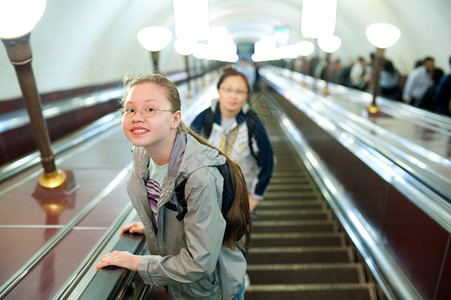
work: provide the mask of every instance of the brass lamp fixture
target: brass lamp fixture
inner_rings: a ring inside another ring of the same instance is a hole
[[[305,40],[297,43],[296,44],[297,49],[298,47],[298,52],[300,56],[306,57],[312,54],[315,49],[315,48],[314,44],[310,41]],[[306,75],[304,73],[303,75],[303,79],[301,83],[301,85],[305,87],[307,84],[305,80]]]
[[[36,142],[38,148],[41,154],[41,161],[44,171],[39,178],[39,183],[42,188],[54,189],[63,185],[66,180],[66,174],[63,170],[57,169],[52,151],[50,147],[50,140],[46,124],[42,113],[41,102],[31,64],[32,56],[30,42],[30,33],[43,15],[46,4],[46,0],[23,0],[19,1],[0,1],[0,38],[4,44],[11,63],[14,66],[29,117],[31,126]]]
[[[172,32],[168,29],[164,27],[158,26],[150,26],[142,29],[138,32],[137,36],[138,40],[143,47],[150,52],[152,62],[153,62],[153,73],[159,73],[159,62],[158,64],[159,56],[159,52],[163,49],[168,45],[172,38]]]
[[[320,49],[326,53],[326,63],[325,82],[325,86],[323,92],[324,96],[329,94],[328,83],[328,71],[330,63],[330,59],[331,53],[335,52],[341,45],[341,40],[338,36],[334,35],[326,35],[328,36],[323,36],[319,38],[318,37],[317,43]]]
[[[374,68],[374,77],[373,94],[372,103],[366,108],[370,114],[374,114],[379,112],[379,108],[376,102],[377,97],[379,92],[379,82],[380,74],[384,60],[384,55],[385,49],[390,47],[394,45],[399,39],[401,34],[399,29],[395,26],[390,24],[384,23],[376,23],[369,25],[366,29],[366,35],[371,44],[377,48],[375,57]]]
[[[191,89],[191,75],[189,61],[189,57],[193,52],[196,45],[196,41],[186,40],[179,40],[179,39],[174,42],[174,48],[178,54],[182,55],[184,57],[185,67],[185,71],[187,74],[187,80],[188,90],[187,94],[188,98],[191,98],[192,94]]]

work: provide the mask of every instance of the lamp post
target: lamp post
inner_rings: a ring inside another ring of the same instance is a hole
[[[311,55],[315,49],[315,47],[313,43],[309,41],[301,41],[295,44],[298,49],[298,51],[299,55],[305,57]],[[306,74],[303,74],[303,79],[301,83],[302,86],[307,86],[307,84],[305,80]]]
[[[174,42],[174,48],[178,54],[182,55],[184,58],[185,67],[185,71],[187,74],[187,78],[188,90],[187,95],[190,99],[192,95],[191,90],[191,76],[189,62],[189,57],[193,52],[196,45],[196,41],[184,40],[179,40],[179,39]]]
[[[374,77],[373,94],[372,103],[367,107],[368,113],[374,114],[379,112],[379,108],[376,103],[376,99],[378,95],[379,89],[379,80],[383,62],[385,49],[391,47],[397,42],[400,37],[400,30],[395,26],[390,24],[384,23],[375,23],[370,25],[366,29],[366,35],[371,44],[377,48],[375,58],[374,67]]]
[[[330,63],[330,59],[331,53],[335,52],[341,45],[341,40],[338,36],[334,35],[327,35],[329,36],[325,36],[318,38],[317,43],[320,49],[326,53],[326,71],[324,76],[325,80],[325,86],[323,92],[324,96],[329,94],[328,85],[328,72]]]
[[[66,173],[56,167],[53,153],[50,147],[50,140],[47,128],[42,112],[40,96],[38,92],[31,64],[32,56],[30,42],[30,33],[42,16],[44,12],[46,4],[46,0],[21,0],[17,1],[4,1],[0,2],[0,37],[6,48],[7,53],[11,63],[14,66],[30,121],[31,126],[36,142],[38,148],[41,154],[41,161],[44,171],[39,178],[39,183],[41,187],[52,189],[62,186],[66,180]]]
[[[151,58],[153,65],[153,73],[159,73],[159,67],[158,63],[159,57],[159,52],[163,49],[168,45],[172,38],[172,32],[168,29],[164,27],[156,26],[150,26],[142,29],[138,32],[137,36],[138,40],[142,46],[150,52]]]

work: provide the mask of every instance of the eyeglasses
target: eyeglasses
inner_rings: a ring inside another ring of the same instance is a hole
[[[239,90],[234,90],[230,88],[226,87],[221,87],[219,88],[228,94],[236,93],[239,96],[245,96],[249,93],[247,91]]]
[[[155,116],[155,115],[157,111],[162,111],[175,112],[177,112],[173,110],[161,109],[157,109],[155,108],[149,107],[147,108],[139,109],[140,114],[145,118],[149,118]],[[128,109],[124,109],[122,113],[125,118],[131,118],[135,116],[137,111],[138,110],[136,110],[132,108],[126,108]]]

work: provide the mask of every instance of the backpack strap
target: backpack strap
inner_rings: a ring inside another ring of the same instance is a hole
[[[207,138],[209,137],[212,131],[212,127],[214,122],[214,117],[215,117],[214,113],[211,108],[208,108],[204,111],[203,122],[204,133]]]
[[[222,198],[222,202],[221,211],[224,218],[225,220],[232,205],[234,198],[235,194],[232,182],[229,165],[226,162],[222,165],[216,166],[218,170],[222,176],[224,180]]]
[[[248,111],[246,114],[246,119],[248,131],[248,145],[252,156],[256,159],[258,158],[254,152],[252,145],[252,137],[254,136],[256,124],[256,119],[258,116],[256,112],[252,109],[250,107]]]
[[[216,166],[218,170],[224,179],[223,186],[222,199],[221,212],[225,220],[232,205],[235,195],[231,177],[229,165],[226,162],[222,165]],[[185,188],[187,180],[185,178],[182,182],[175,187],[175,192],[177,200],[181,209],[176,217],[179,222],[183,220],[185,216],[188,211],[187,207],[187,203],[185,197]],[[178,210],[173,208],[174,204],[168,202],[164,205],[169,209],[175,211]]]
[[[185,216],[188,211],[187,207],[187,203],[185,197],[185,187],[187,182],[187,178],[184,179],[184,180],[175,187],[175,193],[181,209],[176,217],[179,222],[183,220]],[[165,204],[166,207],[166,204],[170,204],[169,202]]]

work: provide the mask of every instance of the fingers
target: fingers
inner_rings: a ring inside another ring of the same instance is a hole
[[[131,224],[124,226],[121,230],[119,235],[121,236],[126,232],[133,233],[137,233],[144,234],[144,227],[142,223],[140,222],[132,222]]]
[[[123,227],[121,230],[119,235],[121,236],[126,232],[128,232],[133,225],[133,223],[131,224],[129,224]]]
[[[102,268],[109,266],[114,266],[126,268],[133,271],[137,271],[140,256],[133,255],[127,251],[114,251],[107,254],[102,257],[96,266],[96,271]]]

